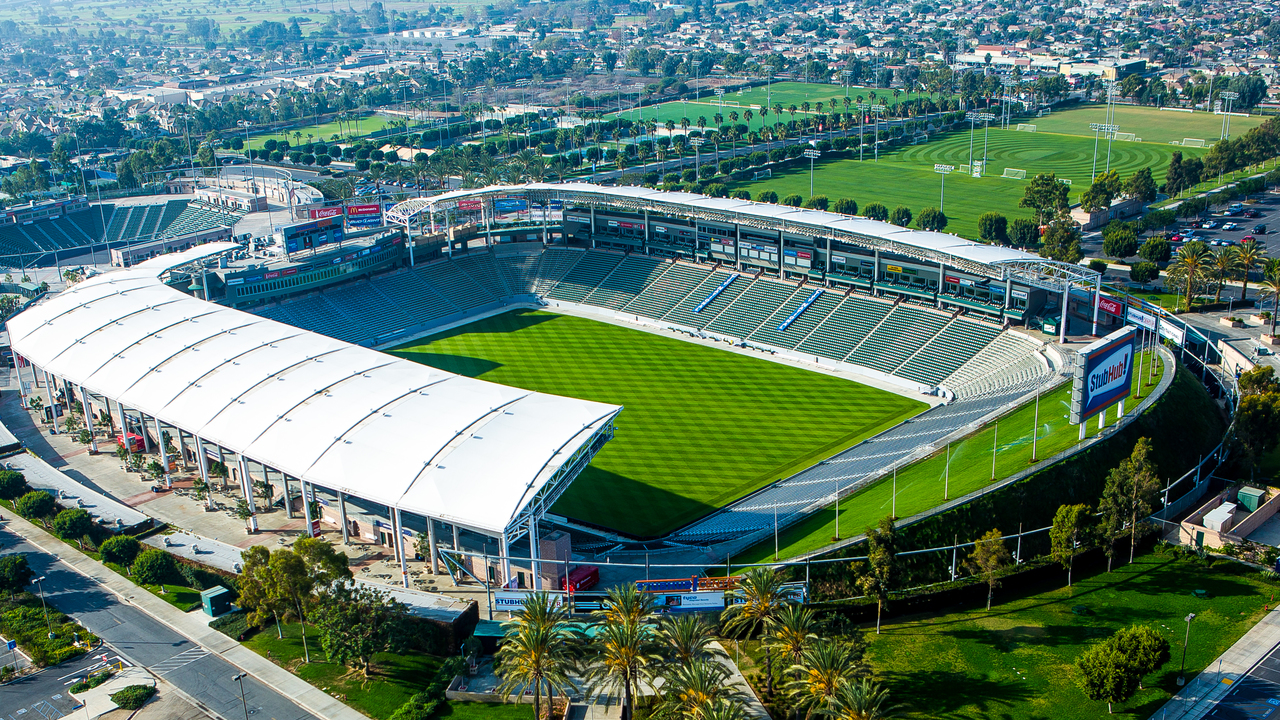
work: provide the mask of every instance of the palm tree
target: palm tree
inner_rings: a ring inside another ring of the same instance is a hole
[[[1280,273],[1271,273],[1266,276],[1260,285],[1259,290],[1260,299],[1265,299],[1270,298],[1273,302],[1275,306],[1271,312],[1271,335],[1274,337],[1276,333],[1277,315],[1280,315]]]
[[[801,662],[805,649],[818,639],[813,632],[814,618],[813,610],[797,605],[787,605],[773,618],[768,621],[767,628],[768,635],[765,641],[794,667]]]
[[[603,693],[609,699],[615,691],[622,696],[622,720],[630,720],[634,698],[640,683],[653,678],[655,669],[661,658],[656,654],[657,640],[654,626],[646,621],[653,611],[652,598],[638,590],[634,584],[612,588],[596,615],[599,619],[593,640],[593,651],[584,678],[587,682],[589,693],[598,696]]]
[[[745,697],[735,684],[730,683],[730,670],[720,662],[704,659],[698,659],[688,663],[673,664],[671,672],[664,676],[662,688],[663,699],[653,713],[656,717],[696,718],[701,709],[712,707],[722,702],[740,703]]]
[[[832,720],[888,720],[898,717],[897,713],[901,706],[889,704],[888,691],[869,678],[864,678],[858,681],[849,683],[830,701],[822,713]]]
[[[1214,276],[1217,281],[1215,296],[1215,302],[1219,302],[1222,290],[1226,282],[1239,274],[1241,263],[1239,259],[1239,252],[1235,246],[1226,246],[1213,252],[1211,258],[1211,265]]]
[[[849,683],[857,676],[863,674],[864,668],[859,661],[852,645],[832,640],[822,640],[805,648],[801,661],[790,668],[798,677],[787,684],[787,688],[794,700],[796,710],[806,709],[806,720],[816,712],[823,712]]]
[[[1204,243],[1199,241],[1191,241],[1180,248],[1169,268],[1168,273],[1171,281],[1182,284],[1186,311],[1190,311],[1194,291],[1204,280],[1210,268],[1210,251]]]
[[[768,568],[753,568],[744,575],[734,592],[742,602],[731,605],[722,613],[722,625],[726,633],[751,633],[760,629],[780,613],[786,601],[782,591],[783,581],[779,574]],[[766,688],[769,694],[773,694],[772,648],[765,645]]]
[[[714,641],[714,627],[699,614],[690,613],[684,614],[670,615],[664,618],[659,627],[659,635],[663,653],[673,665],[688,665],[695,661],[724,655],[723,651],[711,645]]]
[[[532,689],[534,702],[535,720],[542,720],[542,694],[544,685],[549,696],[557,692],[567,696],[574,688],[569,676],[574,669],[574,657],[575,637],[570,628],[566,611],[558,604],[553,605],[548,593],[539,592],[528,595],[513,618],[503,625],[506,629],[504,642],[497,652],[498,667],[497,672],[502,681],[497,689],[498,693],[507,697],[520,697]]]
[[[1242,302],[1246,299],[1247,290],[1249,279],[1249,273],[1261,265],[1266,260],[1267,250],[1265,246],[1254,238],[1243,243],[1238,249],[1238,258],[1241,265],[1241,275],[1243,283],[1240,297]]]

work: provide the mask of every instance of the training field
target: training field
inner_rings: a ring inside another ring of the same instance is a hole
[[[341,126],[335,121],[300,127],[292,127],[279,131],[250,135],[250,148],[260,149],[267,139],[286,140],[292,145],[297,144],[294,133],[301,132],[301,143],[312,142],[332,142],[333,135],[338,135],[345,142],[348,134],[366,135],[384,130],[398,118],[374,114],[361,117],[359,124],[343,122]],[[309,140],[308,135],[314,136]],[[400,132],[397,128],[394,132]]]
[[[392,350],[393,354],[452,372],[532,390],[622,405],[616,435],[554,507],[555,512],[644,538],[665,534],[755,490],[925,410],[923,403],[853,382],[722,350],[586,319],[541,312],[515,310]]]
[[[1223,116],[1201,111],[1190,113],[1146,107],[1118,105],[1113,110],[1114,122],[1122,133],[1133,133],[1144,142],[1159,143],[1180,142],[1185,138],[1199,138],[1211,143],[1220,137],[1223,124]],[[1050,133],[1087,136],[1092,140],[1094,133],[1089,128],[1089,123],[1104,123],[1106,119],[1105,105],[1081,105],[1061,112],[1055,111],[1046,117],[1024,119],[1020,122],[1036,124],[1038,133]],[[1230,119],[1230,137],[1238,137],[1266,120],[1263,116],[1238,117],[1233,115]]]
[[[686,101],[673,101],[652,106],[608,114],[608,117],[619,116],[633,120],[655,119],[661,124],[671,119],[679,129],[681,118],[689,117],[691,130],[697,129],[696,121],[699,116],[706,118],[707,127],[715,127],[714,115],[721,112],[725,123],[730,123],[729,113],[736,110],[739,114],[739,123],[747,124],[751,130],[758,130],[766,124],[771,126],[778,121],[787,122],[794,118],[787,109],[792,104],[797,106],[796,118],[805,116],[800,104],[808,100],[811,104],[809,115],[817,114],[816,102],[824,103],[823,114],[831,113],[830,102],[835,99],[837,112],[844,112],[845,87],[841,85],[794,82],[776,82],[769,88],[762,86],[739,91],[729,91],[723,97],[723,106],[720,98],[709,92],[700,98]],[[861,95],[864,102],[871,103],[871,93],[875,93],[875,104],[894,105],[908,98],[904,93],[895,99],[891,90],[849,86],[848,95],[854,104]],[[755,106],[767,105],[770,113],[762,118]],[[773,106],[780,103],[785,108],[780,118],[774,114]],[[742,116],[743,110],[753,110],[753,117],[749,123]]]
[[[946,449],[903,468],[897,473],[895,506],[893,478],[887,478],[842,499],[840,503],[840,538],[848,538],[860,534],[896,509],[897,518],[910,517],[989,485],[993,475],[1000,480],[1029,467],[1031,458],[1033,427],[1035,432],[1037,459],[1046,459],[1078,443],[1078,426],[1068,424],[1071,383],[1067,382],[1040,397],[1038,411],[1034,402],[1024,405],[951,446],[949,466]],[[831,543],[836,534],[835,508],[826,508],[782,532],[779,539],[779,558],[787,558],[814,551]],[[1140,378],[1135,367],[1134,394],[1145,394],[1164,374],[1163,362],[1157,361],[1153,373],[1151,367],[1151,352],[1141,353],[1142,373]],[[774,540],[769,538],[733,558],[743,563],[772,561],[774,553]],[[1099,432],[1096,420],[1088,426],[1087,437],[1095,437]],[[1112,410],[1107,423],[1113,424],[1116,412]],[[998,451],[993,469],[993,449]],[[1131,407],[1141,401],[1130,398]]]
[[[997,211],[1011,218],[1032,216],[1030,211],[1017,207],[1027,181],[1000,177],[1006,168],[1025,169],[1028,179],[1041,172],[1053,172],[1072,181],[1072,202],[1087,188],[1092,178],[1094,145],[1093,138],[989,129],[987,140],[988,168],[983,179],[960,174],[959,167],[969,163],[970,135],[968,129],[935,136],[929,142],[883,150],[877,164],[869,147],[864,152],[864,160],[850,159],[817,160],[814,175],[814,194],[825,194],[832,200],[847,196],[857,201],[860,208],[875,200],[891,208],[904,204],[917,214],[923,207],[938,205],[942,177],[934,172],[934,163],[949,164],[957,169],[946,178],[945,211],[951,221],[945,231],[972,238],[977,236],[977,217],[987,211]],[[1182,150],[1187,157],[1202,154],[1205,150],[1152,143],[1114,142],[1111,149],[1111,167],[1124,178],[1143,167],[1150,167],[1157,182],[1162,182],[1172,151]],[[771,179],[733,184],[730,189],[748,189],[754,198],[762,190],[775,190],[780,197],[793,193],[809,196],[809,166],[801,164],[786,172],[774,172]],[[980,127],[973,135],[973,158],[981,160],[985,141]],[[1107,168],[1106,142],[1100,144],[1096,169],[1100,173]]]

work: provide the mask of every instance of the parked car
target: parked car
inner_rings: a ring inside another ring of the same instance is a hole
[[[1202,228],[1209,229],[1216,229],[1220,224],[1216,221],[1212,220],[1208,220],[1201,225]]]
[[[1247,236],[1242,237],[1241,242],[1247,242],[1256,240],[1256,238],[1252,235],[1247,235]]]
[[[1222,225],[1222,229],[1225,231],[1230,231],[1238,229],[1239,227],[1238,223],[1232,222],[1228,222]]]
[[[1246,210],[1243,214],[1244,217],[1254,219],[1261,217],[1261,212],[1255,209],[1250,209]]]
[[[1253,234],[1267,234],[1267,226],[1264,224],[1256,224],[1252,229]]]

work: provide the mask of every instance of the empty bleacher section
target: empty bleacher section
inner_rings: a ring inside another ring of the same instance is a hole
[[[713,321],[705,327],[708,331],[743,339],[753,332],[767,319],[773,316],[784,302],[798,292],[795,285],[761,279],[752,284]]]
[[[778,331],[778,327],[792,311],[785,308],[794,303],[797,307],[807,299],[807,290],[796,295],[784,308],[785,312],[781,312],[750,336],[750,340],[785,348],[794,348],[812,332],[815,327],[825,319],[844,300],[840,294],[826,291],[808,308],[784,331]]]
[[[233,226],[244,215],[244,211],[215,206],[197,201],[178,200],[169,203],[184,203],[183,207],[169,224],[158,232],[157,237],[173,237],[200,232],[220,227]]]
[[[882,321],[893,307],[887,302],[852,293],[803,341],[795,348],[801,352],[834,359],[844,359]]]
[[[654,282],[645,288],[623,308],[627,312],[651,318],[662,318],[675,305],[691,293],[712,272],[710,268],[680,262],[676,262]]]
[[[538,270],[538,279],[535,285],[535,293],[539,295],[545,295],[587,254],[583,251],[551,248],[544,251]]]
[[[538,271],[541,258],[540,254],[515,254],[499,258],[498,266],[507,287],[515,294],[531,294],[535,292],[535,284],[538,278]]]
[[[702,328],[715,319],[718,314],[742,293],[745,288],[753,282],[752,277],[726,271],[717,271],[712,273],[692,292],[674,306],[662,319],[690,327]],[[720,288],[724,282],[734,275],[739,276],[698,312],[698,308]]]
[[[1022,335],[1004,331],[979,351],[971,356],[953,373],[940,383],[954,392],[957,398],[964,399],[1004,394],[1010,392],[1026,392],[1045,381],[1054,371],[1040,351],[1040,343]]]
[[[324,295],[347,316],[360,326],[361,335],[356,338],[357,341],[370,337],[376,338],[393,332],[405,329],[417,323],[404,310],[392,303],[384,293],[380,292],[376,283],[358,282],[337,287],[324,291]]]
[[[579,303],[590,293],[615,269],[624,257],[619,253],[591,250],[580,260],[548,294],[550,298],[563,301]]]
[[[454,306],[456,310],[465,310],[481,306],[496,299],[473,279],[460,270],[452,260],[445,260],[414,269],[420,278],[433,288]]]
[[[62,220],[69,221],[75,230],[69,233],[85,244],[92,242],[101,242],[103,235],[104,223],[109,225],[113,218],[115,211],[115,204],[104,203],[93,207],[88,210],[67,215]],[[75,235],[77,230],[82,236]]]
[[[378,278],[374,281],[379,289],[391,303],[400,307],[406,315],[416,322],[424,322],[454,313],[459,309],[423,280],[416,271],[403,270]]]
[[[848,361],[885,372],[890,374],[913,353],[937,334],[948,321],[947,317],[939,313],[907,304],[899,304],[885,318],[849,356]]]
[[[507,286],[501,277],[493,255],[489,253],[474,253],[463,256],[456,257],[453,261],[463,273],[469,276],[488,292],[493,299],[502,298],[515,294]]]
[[[671,263],[658,259],[641,255],[627,255],[615,268],[583,301],[586,304],[617,310],[626,306],[648,285],[659,278]]]
[[[936,385],[959,368],[968,358],[972,358],[1000,334],[1000,328],[989,323],[973,321],[963,317],[956,317],[932,340],[921,348],[909,359],[895,371],[897,375],[931,385]]]

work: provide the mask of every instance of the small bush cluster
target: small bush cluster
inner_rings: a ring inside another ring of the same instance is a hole
[[[236,610],[225,614],[209,623],[210,627],[238,641],[243,641],[248,636],[252,627],[248,620],[248,613],[243,610]]]
[[[134,685],[123,688],[109,697],[119,707],[126,710],[139,710],[156,692],[156,687],[145,685]]]
[[[74,694],[83,693],[104,683],[114,674],[108,671],[90,677],[71,686],[70,692]]]
[[[55,665],[85,652],[84,645],[92,644],[97,638],[62,613],[52,608],[48,608],[48,621],[38,598],[24,592],[11,602],[7,602],[0,606],[0,634],[15,640],[36,666]],[[73,641],[78,633],[83,646],[76,646]],[[54,638],[49,638],[50,626],[54,634]]]
[[[429,720],[440,708],[446,702],[445,693],[452,679],[463,671],[464,667],[462,658],[454,656],[445,661],[437,671],[430,684],[422,691],[413,696],[392,715],[391,720]]]

